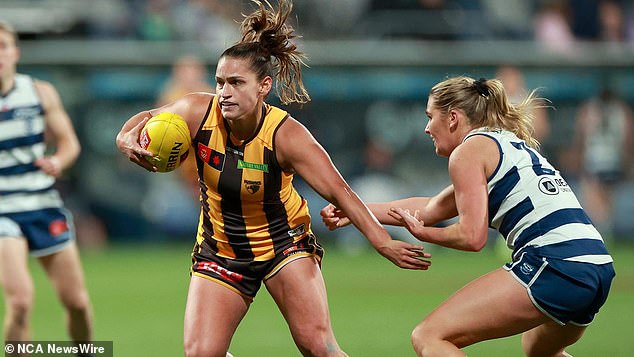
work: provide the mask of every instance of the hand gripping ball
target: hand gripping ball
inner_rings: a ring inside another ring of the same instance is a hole
[[[141,132],[139,140],[140,146],[154,154],[144,158],[156,167],[158,172],[170,172],[177,168],[187,157],[191,143],[191,136],[187,124],[181,116],[177,114],[169,112],[163,112],[148,120]]]

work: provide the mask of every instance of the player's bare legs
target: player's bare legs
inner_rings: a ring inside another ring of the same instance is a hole
[[[67,326],[71,339],[77,342],[88,341],[92,341],[92,315],[89,297],[85,284],[78,251],[76,244],[72,241],[69,245],[60,251],[44,257],[40,257],[39,260],[47,273],[58,296],[66,311],[67,319]]]
[[[34,285],[28,269],[28,251],[27,240],[20,238],[5,238],[0,238],[0,283],[3,289],[6,308],[4,323],[4,337],[5,341],[26,341],[30,340],[30,315],[32,310],[34,293]]]
[[[580,339],[585,331],[586,327],[582,326],[578,326],[570,324],[562,326],[553,321],[551,321],[525,332],[522,336],[522,346],[527,357],[550,356],[565,357],[570,355],[562,350],[567,346],[571,345]]]
[[[184,321],[184,333],[185,355],[189,357],[220,357],[231,356],[227,352],[232,338],[239,323],[247,312],[250,302],[237,293],[218,283],[196,276],[191,276]]]
[[[318,264],[314,258],[307,257],[296,260],[287,264],[276,274],[265,282],[266,286],[286,320],[290,328],[294,341],[304,356],[346,356],[337,343],[331,326],[327,300],[325,284]]]
[[[416,353],[420,356],[430,357],[437,356],[465,356],[465,354],[459,349],[481,341],[513,335],[529,330],[539,325],[552,321],[537,309],[531,301],[525,288],[508,272],[500,268],[473,281],[455,293],[427,316],[414,330],[412,334],[412,342]],[[486,295],[482,295],[481,291],[487,291]],[[567,345],[562,342],[561,349]]]

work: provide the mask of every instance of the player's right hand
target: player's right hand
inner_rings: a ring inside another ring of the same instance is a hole
[[[332,204],[329,204],[320,211],[320,214],[324,223],[329,230],[332,231],[338,228],[346,226],[351,223],[343,211],[342,211]]]
[[[117,135],[116,144],[118,148],[129,160],[151,172],[156,172],[157,168],[148,161],[143,158],[146,156],[152,156],[151,152],[141,147],[139,140],[141,132],[149,118],[150,117],[146,117],[128,131],[126,132],[122,131]]]
[[[390,240],[385,245],[376,248],[379,253],[399,267],[404,269],[419,270],[428,270],[430,265],[432,264],[430,260],[431,254],[423,251],[424,247],[420,245],[413,244],[398,240]]]

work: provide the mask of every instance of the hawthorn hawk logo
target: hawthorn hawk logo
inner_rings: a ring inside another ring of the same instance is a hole
[[[244,184],[245,188],[249,193],[254,194],[259,191],[259,190],[261,186],[261,181],[244,180]]]

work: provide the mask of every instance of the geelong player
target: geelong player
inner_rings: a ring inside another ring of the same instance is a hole
[[[69,335],[75,341],[91,341],[91,309],[75,242],[71,216],[64,208],[59,194],[53,187],[56,178],[75,161],[80,151],[80,146],[71,122],[54,87],[50,84],[15,72],[19,56],[16,33],[9,24],[0,21],[0,282],[3,289],[6,306],[4,329],[6,341],[22,341],[30,339],[29,320],[33,305],[33,282],[28,269],[28,253],[37,257],[47,273],[66,311]],[[45,131],[55,146],[54,153],[46,156]]]
[[[410,269],[427,269],[430,263],[418,258],[430,256],[421,252],[419,246],[392,239],[340,175],[327,154],[305,127],[283,110],[266,104],[264,100],[275,84],[282,103],[305,102],[310,100],[301,80],[302,54],[291,41],[295,36],[292,28],[284,24],[291,11],[291,1],[280,0],[278,11],[262,6],[242,21],[242,41],[222,52],[216,70],[216,95],[205,93],[189,94],[171,104],[135,115],[126,122],[117,138],[117,146],[132,161],[151,171],[155,169],[142,157],[152,155],[138,146],[139,133],[148,118],[164,111],[179,113],[188,123],[195,149],[201,194],[201,212],[197,236],[192,255],[193,265],[185,315],[185,351],[187,356],[225,356],[233,335],[263,282],[287,321],[294,340],[302,354],[309,356],[345,356],[337,343],[331,326],[324,282],[319,268],[323,252],[312,232],[307,203],[292,186],[292,178],[296,172],[324,198],[342,208],[379,253],[400,267]]]
[[[531,95],[522,105],[515,106],[510,103],[500,81],[459,77],[445,80],[432,88],[427,105],[428,123],[425,130],[433,139],[437,155],[449,157],[449,169],[452,185],[433,197],[420,197],[368,205],[383,224],[402,225],[420,240],[460,250],[479,251],[485,246],[489,226],[499,230],[512,250],[512,262],[469,283],[428,315],[412,332],[412,342],[418,356],[465,356],[460,348],[482,341],[522,333],[522,345],[527,356],[567,356],[563,349],[578,340],[606,300],[614,274],[612,260],[601,237],[561,175],[533,148],[538,144],[532,136],[531,114],[536,99]],[[324,221],[332,230],[349,222],[344,213],[329,205],[321,211]],[[436,223],[457,216],[459,221],[444,228],[432,227]]]

